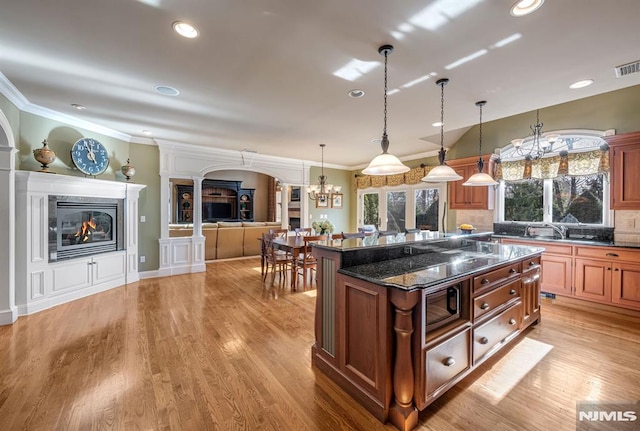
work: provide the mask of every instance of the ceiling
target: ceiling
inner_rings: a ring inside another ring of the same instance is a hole
[[[640,73],[616,79],[613,67],[640,59],[639,1],[635,0],[548,0],[534,14],[516,18],[508,12],[515,0],[339,0],[306,1],[292,0],[201,1],[189,0],[115,0],[102,2],[82,0],[24,0],[3,2],[0,8],[0,71],[31,104],[85,120],[131,136],[131,142],[167,141],[248,151],[319,162],[321,142],[326,144],[325,163],[346,166],[363,166],[378,153],[383,121],[383,59],[377,47],[389,43],[396,47],[388,60],[389,89],[401,89],[388,97],[388,126],[390,152],[406,160],[439,149],[439,128],[431,125],[440,118],[440,88],[434,82],[443,76],[451,80],[445,88],[445,146],[449,146],[479,120],[475,101],[486,99],[482,120],[487,121],[639,84]],[[354,59],[374,63],[372,69],[348,81],[334,73]],[[201,34],[196,39],[178,37],[171,26],[178,19],[194,24]],[[164,96],[153,90],[156,85],[169,85],[181,91],[177,97]],[[484,49],[487,53],[449,70],[448,64]],[[595,84],[578,90],[568,89],[570,84],[589,77]],[[365,96],[356,100],[346,94],[353,89],[364,89]],[[432,77],[405,89],[403,85],[431,73]],[[520,38],[499,48],[499,42],[519,33]],[[86,111],[73,110],[72,103],[85,105]]]

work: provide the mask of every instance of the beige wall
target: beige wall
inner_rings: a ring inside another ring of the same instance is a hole
[[[235,170],[217,171],[206,174],[204,178],[218,180],[242,181],[241,188],[255,189],[254,196],[254,221],[267,221],[268,211],[268,188],[270,176],[256,172]]]
[[[324,173],[329,184],[342,186],[343,200],[343,207],[340,209],[330,208],[315,208],[315,201],[309,200],[309,210],[310,218],[308,222],[309,227],[313,221],[320,221],[320,215],[327,215],[327,220],[331,221],[335,228],[335,232],[351,232],[356,229],[355,202],[354,194],[352,186],[352,172],[343,170],[324,168]],[[310,181],[314,184],[318,184],[318,178],[321,174],[321,167],[310,167]],[[309,199],[304,188],[301,193],[301,198],[305,199]]]

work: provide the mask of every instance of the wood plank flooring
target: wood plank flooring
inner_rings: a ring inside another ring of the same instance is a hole
[[[313,319],[315,290],[293,292],[287,287],[266,285],[261,281],[259,259],[207,263],[207,273],[144,280],[21,318],[13,325],[0,328],[0,430],[373,430],[394,430],[393,426],[381,424],[324,375],[311,367],[310,348],[313,342]],[[421,413],[418,430],[576,430],[576,400],[640,400],[640,318],[600,314],[543,302],[543,322],[524,334],[515,345],[488,362]]]

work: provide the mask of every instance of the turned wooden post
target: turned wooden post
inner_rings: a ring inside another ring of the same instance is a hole
[[[419,298],[419,291],[407,292],[392,288],[391,301],[394,307],[394,328],[396,339],[394,356],[393,383],[394,398],[389,411],[389,421],[401,430],[406,431],[413,429],[418,423],[418,411],[414,402],[414,368],[412,356],[413,312]]]

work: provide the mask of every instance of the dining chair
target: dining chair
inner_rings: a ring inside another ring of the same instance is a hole
[[[275,274],[277,270],[280,275],[280,280],[282,281],[286,280],[286,276],[289,266],[293,264],[293,258],[288,253],[281,253],[274,248],[273,239],[274,239],[272,235],[267,233],[263,233],[262,238],[263,246],[265,247],[266,255],[265,264],[266,262],[266,270],[263,275],[263,281],[265,281],[270,269],[271,271],[271,284],[273,284],[275,280]]]
[[[279,229],[270,229],[269,232],[272,236],[273,237],[275,237],[285,239],[287,238],[288,234],[289,231],[285,228],[281,228]]]
[[[399,233],[397,231],[393,230],[388,230],[386,231],[378,231],[378,236],[395,236]]]
[[[317,268],[317,258],[314,257],[312,253],[312,245],[311,243],[319,241],[326,241],[328,236],[326,235],[312,235],[303,237],[304,243],[303,251],[295,263],[296,267],[296,271],[294,287],[295,289],[297,286],[297,279],[300,272],[303,277],[303,291],[306,290],[307,284],[307,278],[309,275],[309,284],[312,283],[311,275]]]
[[[349,233],[342,232],[342,235],[344,239],[357,238],[365,238],[365,234],[366,235],[364,231],[361,232]]]
[[[309,226],[309,228],[295,228],[295,235],[296,237],[303,236],[310,236],[312,232],[312,230]]]
[[[404,232],[407,234],[412,234],[419,233],[422,231],[418,228],[405,228]]]

